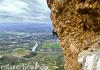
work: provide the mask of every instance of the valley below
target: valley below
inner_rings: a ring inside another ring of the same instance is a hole
[[[52,35],[52,33],[48,32],[36,32],[38,33],[32,32],[17,32],[11,31],[13,32],[3,31],[5,32],[0,32],[0,68],[1,68],[0,70],[11,70],[12,67],[13,69],[12,65],[18,66],[25,65],[27,68],[24,67],[25,68],[21,67],[18,69],[16,68],[12,70],[15,70],[64,70],[63,67],[63,58],[59,42],[57,38]],[[31,68],[29,67],[30,65],[31,67]],[[7,66],[8,64],[8,68]],[[10,66],[11,64],[11,68]]]

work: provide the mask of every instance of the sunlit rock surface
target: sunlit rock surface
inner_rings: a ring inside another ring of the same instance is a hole
[[[100,70],[100,41],[98,42],[97,42],[90,46],[92,47],[88,49],[89,50],[84,51],[79,54],[78,59],[79,63],[82,64],[82,69],[85,70]]]
[[[97,52],[93,53],[95,54],[90,53],[88,53],[92,55],[90,56],[89,54],[89,56],[84,54],[84,55],[83,57],[85,58],[81,58],[81,57],[78,59],[79,54],[84,51],[88,50],[91,46],[90,45],[95,42],[96,43],[98,39],[99,37],[100,39],[100,0],[47,0],[48,6],[51,10],[51,18],[53,25],[57,32],[58,36],[59,39],[61,44],[64,57],[65,62],[64,66],[65,70],[81,70],[86,67],[86,65],[90,64],[94,64],[93,63],[89,63],[90,61],[94,62],[95,59],[94,58],[95,55],[100,56],[96,54],[99,52]],[[80,59],[84,59],[86,60],[85,64],[82,63],[85,61],[80,61],[80,63],[77,61]],[[93,65],[91,65],[87,67],[89,68],[87,69],[91,70],[92,66]],[[95,62],[98,63],[99,65],[99,62]],[[88,56],[86,57],[84,57],[84,56]],[[99,66],[98,64],[97,66]],[[90,59],[92,60],[89,60]],[[81,63],[83,64],[80,64]]]

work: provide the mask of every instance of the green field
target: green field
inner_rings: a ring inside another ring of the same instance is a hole
[[[60,46],[59,42],[51,41],[46,41],[42,44],[42,48],[60,48]]]

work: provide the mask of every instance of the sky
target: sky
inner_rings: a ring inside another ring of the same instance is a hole
[[[46,0],[0,0],[0,23],[50,23],[50,11],[47,5],[47,4]]]

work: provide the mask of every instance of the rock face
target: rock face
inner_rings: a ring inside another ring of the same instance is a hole
[[[82,70],[82,64],[79,64],[78,59],[78,55],[82,52],[89,49],[91,46],[91,44],[96,43],[100,40],[100,0],[47,0],[48,6],[51,10],[51,18],[53,25],[55,28],[61,44],[63,53],[64,55],[65,64],[64,65],[65,70]]]
[[[87,50],[80,53],[78,57],[78,61],[81,65],[82,63],[82,70],[100,70],[100,41],[97,42],[92,44],[91,46],[92,47]]]

